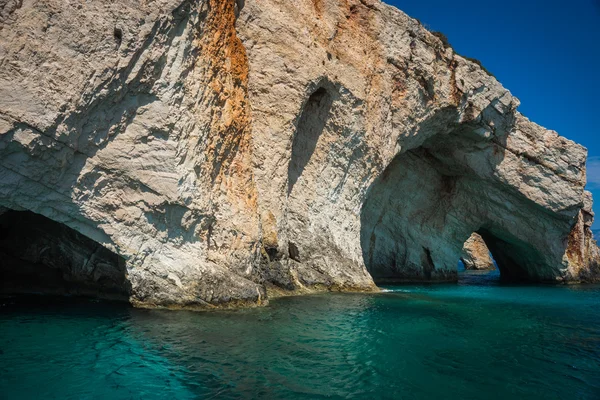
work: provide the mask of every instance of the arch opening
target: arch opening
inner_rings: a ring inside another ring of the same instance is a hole
[[[507,232],[499,231],[493,228],[488,228],[484,227],[477,231],[485,243],[500,273],[500,277],[503,281],[516,282],[541,281],[546,280],[543,272],[545,268],[542,262],[543,256],[531,246]]]
[[[92,297],[110,300],[128,301],[132,286],[128,280],[124,258],[112,252],[101,245],[65,225],[29,211],[6,210],[0,214],[0,293],[5,295],[10,294],[40,294],[63,295]]]
[[[559,239],[545,233],[549,224],[565,224],[551,216],[534,220],[528,217],[528,212],[539,213],[537,206],[515,192],[507,189],[491,180],[482,177],[483,167],[493,171],[503,160],[503,147],[494,143],[479,141],[464,127],[453,133],[433,137],[418,148],[397,155],[370,186],[361,210],[361,245],[365,266],[377,284],[390,284],[408,282],[458,282],[458,261],[463,255],[463,245],[474,232],[478,233],[495,260],[503,281],[554,282],[561,277],[560,247],[556,252],[541,253],[539,249],[549,248]]]

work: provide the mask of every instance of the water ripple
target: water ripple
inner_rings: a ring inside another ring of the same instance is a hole
[[[569,287],[533,287],[500,285],[485,274],[479,282],[475,274],[459,285],[413,286],[390,288],[379,294],[332,294],[279,299],[262,309],[204,313],[140,310],[95,302],[28,304],[10,301],[0,308],[0,398],[12,399],[61,398],[151,399],[242,398],[292,399],[339,398],[490,398],[561,398],[600,399],[600,288],[589,286],[576,291]]]

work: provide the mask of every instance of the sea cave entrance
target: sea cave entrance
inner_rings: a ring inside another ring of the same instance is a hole
[[[125,260],[96,242],[65,225],[29,211],[20,211],[4,209],[0,211],[0,293],[5,295],[10,294],[45,294],[82,296],[124,301],[128,300],[131,288],[126,272]]]
[[[361,210],[361,246],[365,265],[376,284],[390,284],[408,282],[458,282],[458,262],[463,256],[463,245],[475,231],[493,256],[503,281],[526,281],[530,282],[553,281],[560,275],[560,264],[547,261],[556,258],[554,254],[541,254],[538,249],[543,248],[549,239],[544,233],[543,221],[531,221],[523,211],[532,206],[516,193],[506,190],[483,175],[482,168],[489,168],[491,176],[495,167],[502,162],[503,148],[495,145],[486,153],[469,129],[463,129],[456,133],[436,136],[419,147],[397,155],[370,186]]]

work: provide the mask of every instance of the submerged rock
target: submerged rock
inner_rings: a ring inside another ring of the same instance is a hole
[[[375,290],[374,281],[454,281],[463,244],[474,231],[481,234],[505,276],[535,281],[572,282],[599,280],[598,251],[591,234],[591,195],[584,193],[586,149],[529,121],[516,110],[520,102],[476,63],[462,57],[417,22],[400,11],[375,0],[333,2],[256,0],[163,0],[117,3],[106,0],[80,3],[76,8],[58,0],[38,0],[6,3],[0,14],[0,206],[14,211],[28,210],[71,228],[125,260],[131,302],[142,307],[203,307],[264,304],[269,294],[315,290]]]
[[[463,251],[460,259],[467,270],[493,270],[495,267],[489,251],[482,237],[478,233],[473,233],[463,246]]]

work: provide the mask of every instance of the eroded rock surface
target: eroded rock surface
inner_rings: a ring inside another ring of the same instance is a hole
[[[490,255],[489,250],[482,237],[474,232],[464,244],[462,254],[460,259],[467,270],[492,270],[496,268]]]
[[[27,210],[64,224],[123,258],[131,291],[130,301],[139,306],[194,307],[265,304],[268,293],[300,292],[314,289],[375,290],[374,281],[454,280],[463,244],[473,232],[480,232],[504,274],[536,281],[589,281],[598,279],[598,251],[591,234],[591,196],[584,192],[586,149],[527,120],[517,112],[518,100],[478,65],[458,55],[412,18],[378,1],[184,0],[66,2],[55,0],[8,1],[0,4],[0,205],[12,210]]]

